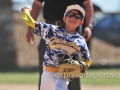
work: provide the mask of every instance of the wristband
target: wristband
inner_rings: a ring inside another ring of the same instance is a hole
[[[89,27],[92,31],[93,28],[93,25],[91,24],[90,24],[85,27]]]

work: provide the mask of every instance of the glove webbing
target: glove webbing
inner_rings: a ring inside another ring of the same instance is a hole
[[[60,64],[68,63],[73,64],[75,60],[74,60],[68,55],[69,58],[65,59],[64,60],[65,56],[64,54],[59,61],[59,65]]]

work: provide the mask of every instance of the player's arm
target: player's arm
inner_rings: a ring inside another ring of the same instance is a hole
[[[32,7],[31,14],[31,15],[35,21],[37,19],[38,17],[38,16],[40,13],[42,9],[42,4],[43,0],[34,0]]]
[[[45,0],[34,0],[31,11],[30,9],[25,9],[25,7],[21,9],[23,18],[28,26],[30,27],[28,27],[29,29],[27,30],[30,30],[30,28],[35,28],[35,21],[33,20],[37,20],[39,14],[42,9],[42,2]],[[30,14],[29,12],[30,10]]]
[[[44,0],[34,0],[31,11],[29,8],[23,7],[21,10],[23,18],[28,26],[30,26],[30,28],[35,28],[35,21],[33,20],[36,20],[42,8],[42,1]],[[32,13],[29,13],[30,12]]]
[[[56,28],[55,25],[53,25],[41,22],[38,22],[33,19],[30,14],[31,8],[27,7],[23,7],[21,10],[22,14],[22,16],[27,25],[31,27],[31,28],[35,28],[33,29],[33,33],[40,36],[44,39],[46,39],[46,36],[47,38],[49,34],[49,30],[51,32],[55,30],[52,28]]]
[[[85,22],[86,26],[85,25],[83,36],[85,37],[86,41],[89,41],[92,35],[92,27],[93,13],[93,5],[91,0],[85,0],[84,3],[84,7],[86,14],[85,18]]]
[[[94,9],[93,11],[93,5],[92,0],[85,0],[84,3],[85,13],[86,11],[86,17],[85,15],[86,19],[86,24],[89,28],[91,24],[92,26],[93,17],[93,13]]]
[[[91,60],[90,53],[88,49],[87,44],[85,44],[84,47],[81,48],[82,60],[83,63],[84,61],[83,65],[84,64],[87,69],[91,64],[92,63]]]
[[[42,2],[45,0],[34,0],[32,7],[31,14],[30,12],[31,17],[35,20],[37,20],[38,17],[42,9]],[[28,27],[29,29],[27,30],[32,30],[30,28],[32,27]]]
[[[83,40],[83,44],[81,46],[81,51],[82,61],[80,61],[82,65],[83,63],[83,67],[87,68],[86,69],[90,66],[92,62],[91,61],[90,53],[85,40]]]
[[[32,8],[31,15],[35,21],[36,19],[37,21],[37,18],[39,14],[40,13],[42,8],[42,4],[43,0],[34,0],[33,5],[32,3]],[[28,25],[28,30],[26,36],[27,42],[32,45],[33,43],[34,45],[34,36],[32,32],[32,27],[29,27]]]

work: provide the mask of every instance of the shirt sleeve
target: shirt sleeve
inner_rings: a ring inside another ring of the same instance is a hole
[[[43,2],[45,0],[39,0],[37,1]]]
[[[41,38],[45,40],[51,38],[53,35],[53,30],[54,30],[56,26],[55,25],[47,24],[48,23],[38,22],[36,20],[35,27],[33,30],[33,33],[39,36],[41,36]]]
[[[91,64],[91,59],[89,50],[87,46],[87,44],[85,40],[83,40],[81,48],[82,60],[82,61],[86,62],[87,66],[87,69]]]
[[[84,43],[81,48],[82,56],[83,59],[88,59],[89,61],[90,57],[90,52],[89,51],[86,43]]]

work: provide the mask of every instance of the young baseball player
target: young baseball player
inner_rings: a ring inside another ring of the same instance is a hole
[[[85,39],[75,31],[78,26],[83,24],[83,21],[85,16],[85,12],[83,8],[81,6],[77,5],[71,5],[69,6],[68,6],[64,14],[63,20],[65,24],[65,27],[59,27],[55,25],[43,23],[43,22],[34,21],[34,20],[30,15],[30,8],[23,7],[21,10],[23,18],[28,26],[32,27],[33,29],[33,33],[37,35],[41,36],[41,38],[45,40],[46,44],[46,51],[44,56],[45,60],[43,64],[43,72],[41,78],[41,83],[40,90],[68,90],[67,87],[67,86],[69,82],[69,78],[62,78],[59,72],[58,64],[59,66],[58,60],[64,56],[64,55],[68,55],[74,60],[78,59],[77,58],[77,54],[80,50],[82,58],[82,61],[80,62],[81,72],[84,72],[91,64],[90,55]]]

